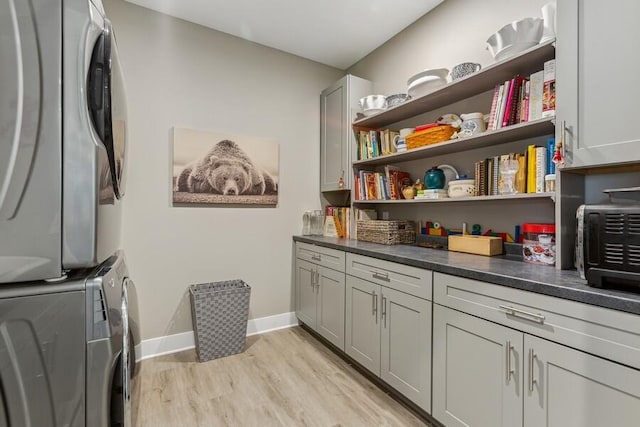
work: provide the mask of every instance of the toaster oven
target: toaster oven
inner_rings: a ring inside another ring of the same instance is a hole
[[[640,293],[640,204],[613,204],[581,205],[577,211],[576,256],[576,266],[582,278],[587,280],[589,286],[600,287],[615,285],[629,286]]]

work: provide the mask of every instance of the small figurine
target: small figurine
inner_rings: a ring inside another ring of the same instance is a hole
[[[556,147],[552,160],[552,161],[556,166],[557,168],[561,168],[565,166],[565,163],[562,152],[563,145],[563,141],[561,140],[557,143]]]

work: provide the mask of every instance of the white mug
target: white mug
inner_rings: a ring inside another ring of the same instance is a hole
[[[404,138],[408,135],[414,132],[414,128],[404,128],[399,130],[399,133],[402,138]]]

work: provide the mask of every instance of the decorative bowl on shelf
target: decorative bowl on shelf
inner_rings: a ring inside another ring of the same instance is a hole
[[[475,181],[472,179],[461,179],[457,180],[449,181],[448,188],[448,194],[450,198],[454,198],[467,197],[474,196],[475,185]]]
[[[393,94],[386,97],[387,104],[387,108],[392,108],[405,102],[411,99],[411,96],[407,94]]]
[[[501,61],[538,44],[542,37],[544,20],[541,18],[531,17],[519,20],[506,25],[488,38],[486,43],[486,47],[496,61]]]
[[[369,95],[364,97],[359,100],[359,104],[362,110],[365,115],[370,115],[372,114],[367,114],[367,110],[384,110],[386,107],[386,97],[383,95]]]
[[[450,73],[448,69],[440,68],[442,69],[434,69],[426,70],[416,74],[408,79],[407,83],[408,87],[408,93],[412,98],[420,97],[434,90],[447,84],[447,75]]]
[[[363,114],[367,117],[385,111],[385,108],[369,108],[363,110]]]

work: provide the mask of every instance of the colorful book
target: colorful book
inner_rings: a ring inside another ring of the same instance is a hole
[[[545,192],[545,180],[547,161],[546,147],[536,147],[536,170],[535,174],[536,178],[536,193],[541,193]]]
[[[527,158],[526,153],[517,153],[515,158],[518,160],[518,170],[516,174],[515,181],[515,186],[518,193],[526,193],[527,188],[526,184],[527,182],[527,161],[526,163]]]
[[[504,84],[504,89],[501,97],[500,106],[496,127],[497,129],[501,128],[505,112],[509,90],[511,84],[510,80],[506,80]]]
[[[542,113],[542,117],[551,117],[555,116],[555,101],[556,97],[555,86],[556,73],[555,69],[556,65],[555,59],[544,62],[543,77]]]
[[[543,71],[538,72],[534,73],[530,76],[530,89],[529,102],[528,121],[532,121],[540,119],[542,115],[543,79],[544,80]]]
[[[494,125],[496,109],[498,101],[498,98],[500,90],[500,85],[496,85],[494,89],[494,91],[492,101],[487,129],[492,130]]]
[[[547,141],[547,174],[555,174],[556,172],[556,166],[554,162],[553,163],[553,158],[555,153],[555,149],[556,145],[555,138],[549,138]]]
[[[510,80],[509,85],[509,90],[508,94],[506,98],[506,102],[505,111],[502,120],[502,127],[506,127],[509,125],[511,113],[513,109],[514,99],[514,94],[517,88],[517,76]]]
[[[527,149],[527,193],[536,193],[536,149],[535,145],[529,145]]]

